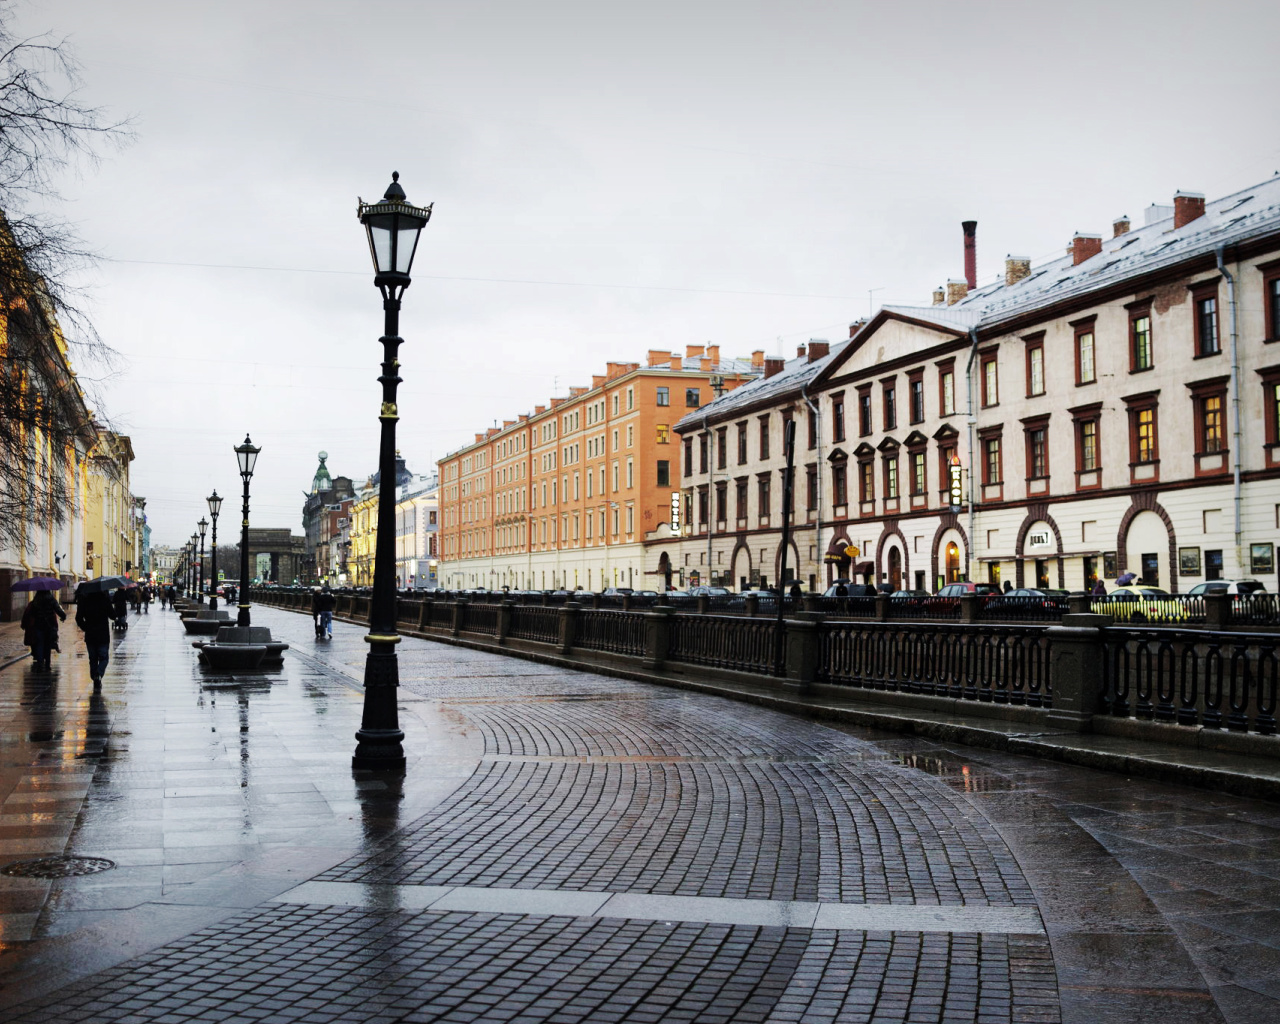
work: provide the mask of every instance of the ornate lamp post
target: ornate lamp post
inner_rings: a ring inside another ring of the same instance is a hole
[[[234,449],[237,455],[240,473],[243,483],[243,492],[239,600],[237,619],[237,626],[244,627],[250,626],[249,582],[249,487],[257,457],[261,449],[253,445],[247,433],[244,443]]]
[[[200,603],[204,604],[204,542],[208,525],[208,521],[204,517],[198,522],[200,541],[200,547],[198,567],[198,590],[200,597]]]
[[[211,574],[211,581],[210,610],[216,610],[218,605],[217,594],[217,522],[223,498],[217,495],[216,488],[207,499],[212,525],[211,553],[212,557]]]
[[[393,172],[393,180],[381,201],[371,204],[359,203],[358,216],[366,230],[375,272],[374,283],[383,297],[384,321],[382,373],[379,380],[383,385],[379,463],[379,501],[369,633],[364,637],[369,646],[365,667],[363,716],[352,761],[353,768],[403,772],[405,763],[396,702],[398,675],[396,619],[395,532],[397,386],[400,382],[397,352],[402,340],[398,335],[400,299],[411,281],[410,272],[420,234],[430,218],[433,208],[412,206],[398,182],[398,172]]]

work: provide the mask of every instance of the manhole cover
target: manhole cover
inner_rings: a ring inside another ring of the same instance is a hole
[[[115,862],[104,858],[68,856],[55,856],[13,863],[0,869],[0,874],[11,876],[42,878],[59,878],[81,876],[106,871],[116,867]]]

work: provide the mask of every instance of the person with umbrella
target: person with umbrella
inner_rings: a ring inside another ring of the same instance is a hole
[[[95,684],[100,683],[107,667],[109,659],[111,621],[116,617],[108,591],[122,586],[126,581],[120,577],[100,577],[81,584],[77,589],[76,597],[77,611],[75,621],[84,633],[84,640],[90,663],[90,675]]]
[[[34,668],[39,671],[51,669],[51,652],[58,650],[58,621],[66,619],[66,614],[53,595],[54,590],[61,589],[62,583],[58,577],[36,577],[20,581],[11,588],[16,591],[34,591],[34,597],[24,609],[20,625],[24,631],[24,643],[31,648]]]

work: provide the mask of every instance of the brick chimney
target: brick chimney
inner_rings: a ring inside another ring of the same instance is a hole
[[[1113,222],[1113,238],[1124,234],[1130,232],[1131,222],[1127,215],[1123,215]]]
[[[670,369],[673,371],[679,371],[683,369],[683,362],[682,357],[672,354],[670,357]]]
[[[1205,198],[1203,194],[1179,191],[1174,197],[1174,230],[1180,228],[1204,215],[1205,209]]]
[[[1011,286],[1030,275],[1031,262],[1029,258],[1009,256],[1005,260],[1005,286]]]
[[[648,350],[648,366],[652,367],[660,365],[669,361],[671,354],[669,351],[661,350],[651,350]]]
[[[1090,235],[1077,233],[1072,238],[1071,253],[1074,265],[1078,265],[1088,259],[1102,251],[1102,240],[1100,235]]]
[[[976,221],[969,220],[961,223],[964,236],[964,265],[965,279],[969,290],[976,290],[977,286],[976,271]]]
[[[769,356],[764,358],[764,376],[766,379],[775,375],[783,370],[785,363],[784,358]]]
[[[720,349],[719,345],[707,345],[707,355],[715,364],[719,364],[720,360]]]
[[[547,407],[544,405],[536,405],[534,415],[539,415],[547,411]]]
[[[933,293],[933,306],[942,305],[946,303],[946,293],[943,287],[939,286]]]
[[[701,345],[693,345],[691,344],[686,346],[686,354],[685,358],[690,359],[700,357],[704,354],[705,348]]]
[[[964,298],[968,294],[969,287],[966,281],[951,279],[946,282],[946,304],[950,305],[954,304]]]
[[[802,343],[798,345],[797,350],[797,358],[804,358],[806,355],[806,345]]]
[[[713,360],[707,356],[701,356],[699,359],[699,367],[702,371],[707,372],[711,371],[713,368]]]
[[[866,318],[862,318],[851,323],[849,327],[849,337],[852,338],[856,336],[859,332],[868,322]]]
[[[826,357],[829,353],[831,345],[826,341],[811,340],[808,345],[808,361],[811,362]]]
[[[763,368],[765,361],[765,354],[763,350],[754,350],[751,355],[751,361],[752,367],[758,369]]]

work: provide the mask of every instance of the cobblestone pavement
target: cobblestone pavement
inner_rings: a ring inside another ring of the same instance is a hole
[[[946,1021],[1280,1021],[1280,806],[1009,756],[802,720],[744,704],[415,640],[401,643],[402,713],[410,765],[402,787],[348,770],[359,715],[364,630],[337,622],[332,643],[316,643],[307,617],[255,608],[254,617],[294,645],[279,675],[239,678],[203,676],[171,613],[136,621],[96,696],[77,656],[62,655],[51,682],[18,665],[0,673],[3,746],[0,864],[61,852],[116,859],[113,871],[58,882],[0,877],[0,1019],[28,1021]]]

